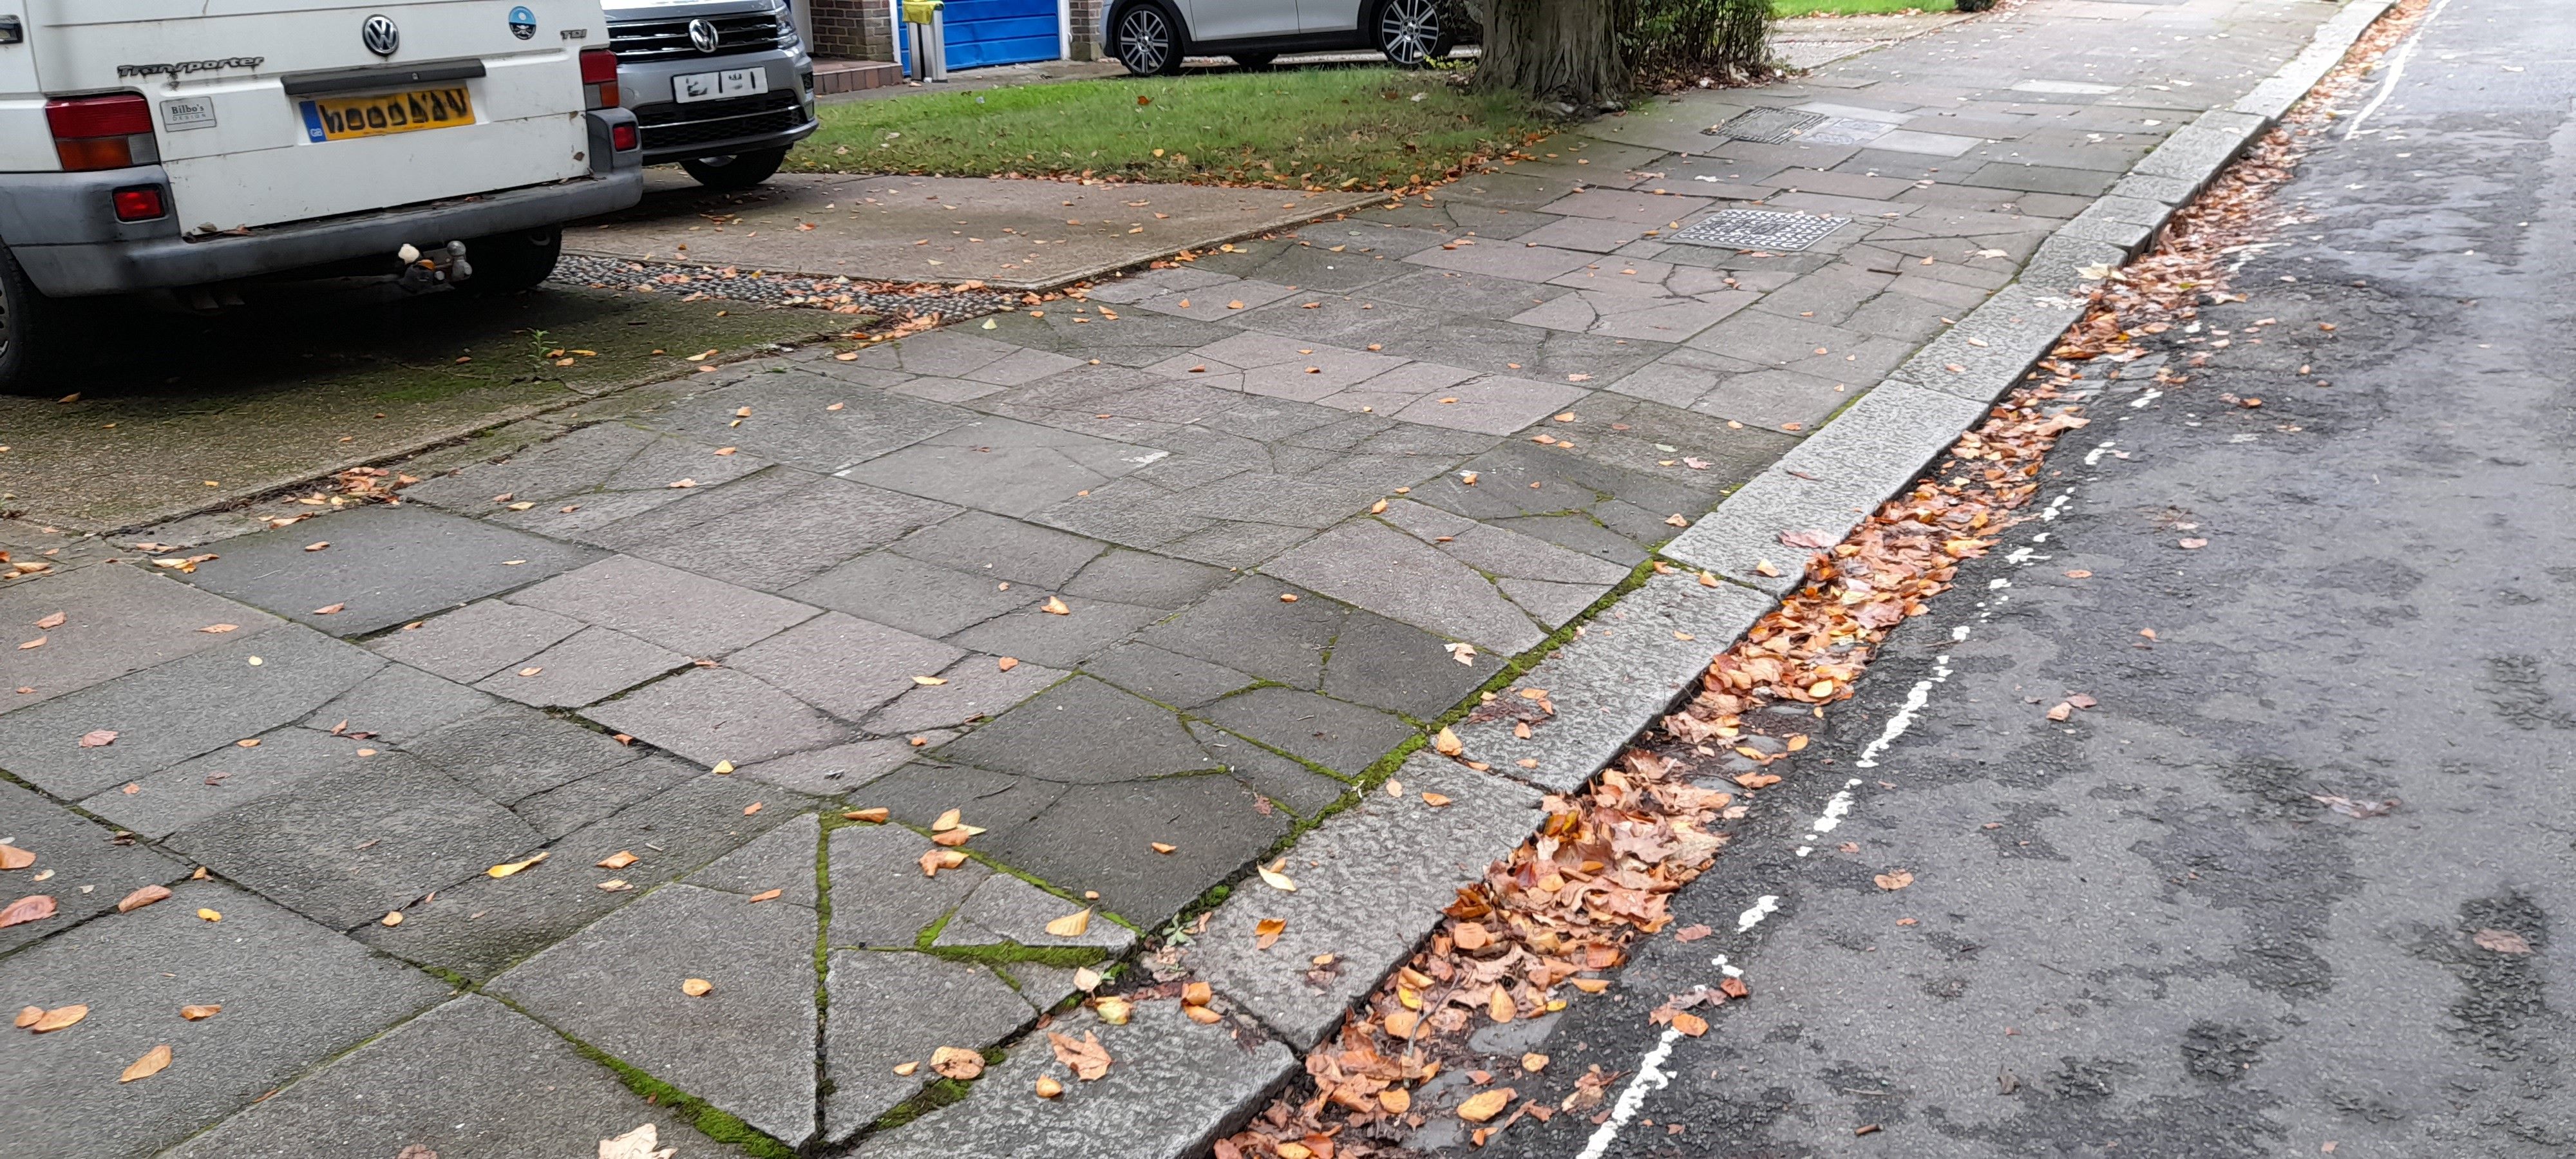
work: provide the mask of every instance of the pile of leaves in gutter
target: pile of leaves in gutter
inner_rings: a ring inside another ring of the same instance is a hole
[[[1700,692],[1581,793],[1549,796],[1541,831],[1459,895],[1433,939],[1306,1059],[1307,1077],[1214,1151],[1218,1159],[1369,1159],[1406,1153],[1404,1142],[1437,1116],[1457,1116],[1480,1148],[1517,1120],[1567,1114],[1606,1119],[1611,1087],[1626,1076],[1594,1066],[1571,1080],[1541,1078],[1552,1060],[1533,1053],[1508,1066],[1467,1048],[1472,1029],[1561,1009],[1576,995],[1603,992],[1634,940],[1666,930],[1670,895],[1709,867],[1727,837],[1712,828],[1749,808],[1695,769],[1699,758],[1740,757],[1754,765],[1729,777],[1746,798],[1783,779],[1773,768],[1805,747],[1804,735],[1776,736],[1774,705],[1822,706],[1846,698],[1887,633],[1953,584],[1960,561],[1983,555],[2023,513],[2044,482],[2046,456],[2062,435],[2087,425],[2080,403],[2101,371],[2145,356],[2144,342],[2192,319],[2201,304],[2244,300],[2225,288],[2233,260],[2266,234],[2297,219],[2271,202],[2333,106],[2418,19],[2426,0],[2406,0],[2314,95],[2174,219],[2154,251],[2102,280],[2089,294],[2079,321],[2034,373],[1920,481],[1836,544],[1813,532],[1783,534],[1784,553],[1811,548],[1803,584],[1707,669]],[[1648,1017],[1694,1036],[1709,1028],[1692,1010],[1750,996],[1740,978],[1721,988],[1673,998]],[[1417,1105],[1415,1091],[1441,1073],[1464,1068],[1470,1080],[1452,1106]],[[2153,371],[2160,384],[2180,385],[2190,378],[2168,364]],[[1691,941],[1709,931],[1689,926],[1673,935]],[[1520,1093],[1543,1082],[1562,1095]]]

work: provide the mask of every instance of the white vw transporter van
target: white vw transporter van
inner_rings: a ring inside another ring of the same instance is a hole
[[[0,0],[0,390],[35,387],[62,339],[52,299],[167,290],[201,308],[229,300],[228,284],[274,274],[396,275],[406,286],[504,290],[532,287],[553,269],[563,222],[636,204],[642,193],[641,141],[633,116],[622,108],[600,0]]]

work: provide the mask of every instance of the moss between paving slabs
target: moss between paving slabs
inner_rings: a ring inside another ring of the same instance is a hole
[[[610,1069],[630,1090],[691,1120],[698,1131],[717,1143],[738,1146],[744,1153],[766,1159],[796,1159],[797,1151],[726,1112],[588,1044],[567,1036],[564,1040],[580,1054]]]
[[[1443,72],[1367,67],[1312,67],[1271,72],[1242,71],[1164,78],[1116,78],[826,105],[820,131],[796,149],[788,165],[799,170],[928,173],[954,176],[1091,174],[1135,181],[1248,184],[1303,188],[1387,188],[1435,178],[1474,155],[1496,155],[1549,129],[1546,121],[1515,97],[1468,93]]]

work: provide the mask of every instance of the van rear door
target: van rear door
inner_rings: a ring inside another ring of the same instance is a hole
[[[557,181],[591,172],[577,52],[607,44],[598,0],[393,0],[355,5],[335,0],[27,0],[39,81],[48,95],[138,90],[150,101],[176,216],[192,232],[256,227]]]

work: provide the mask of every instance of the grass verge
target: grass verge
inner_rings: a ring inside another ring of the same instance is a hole
[[[793,153],[789,167],[809,171],[900,172],[963,176],[1092,176],[1134,181],[1256,185],[1311,189],[1398,188],[1439,179],[1473,158],[1498,155],[1548,130],[1547,120],[1514,97],[1474,94],[1449,82],[1446,74],[1365,67],[1315,67],[1271,72],[1237,72],[1165,78],[1115,78],[826,105],[820,130]]]

